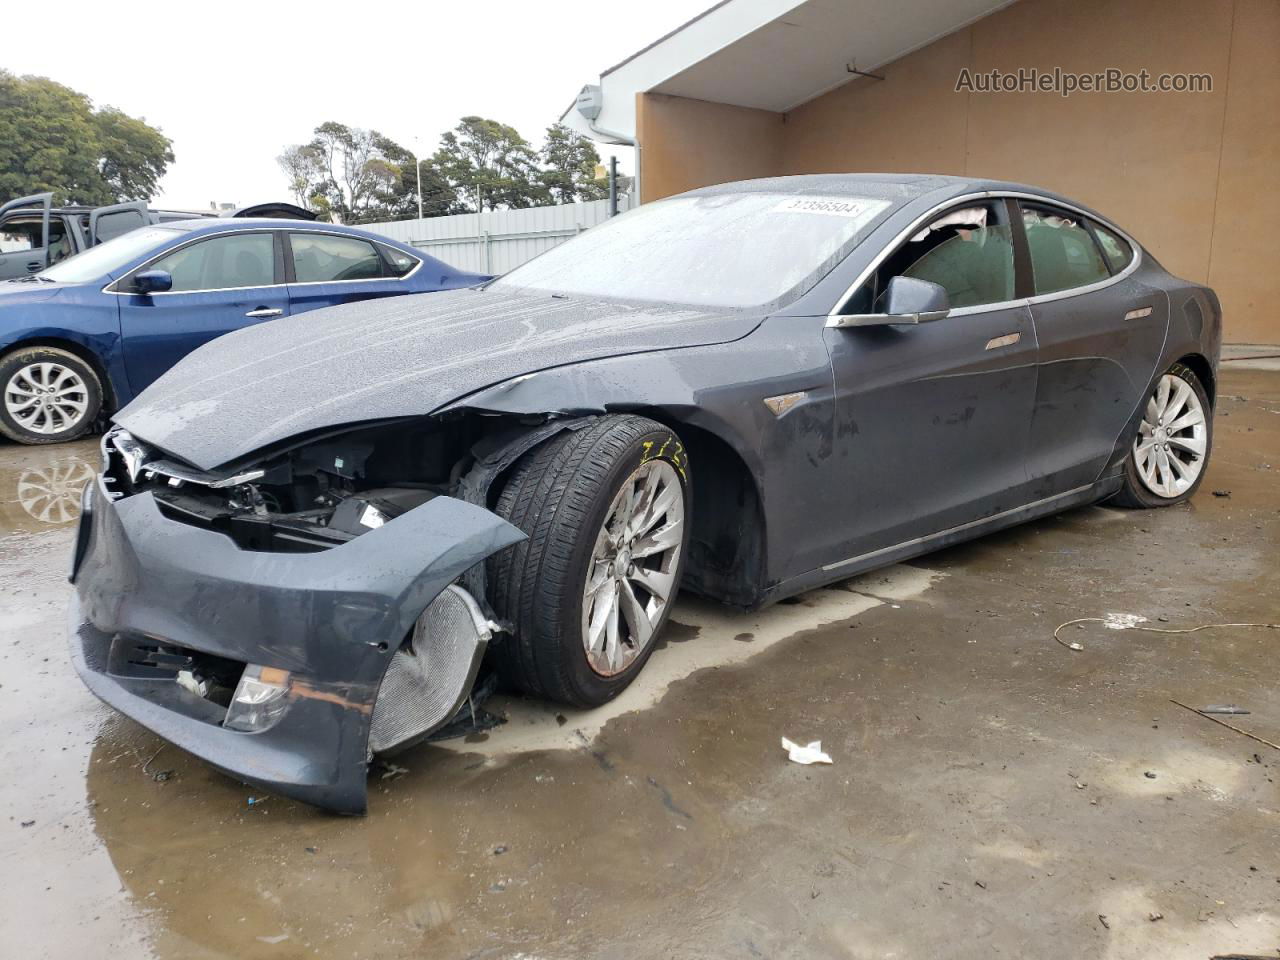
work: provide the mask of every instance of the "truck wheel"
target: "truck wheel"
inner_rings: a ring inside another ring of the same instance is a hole
[[[611,700],[630,684],[647,660],[674,602],[685,557],[690,519],[689,464],[683,445],[673,431],[650,419],[632,415],[610,415],[576,431],[567,431],[527,453],[508,476],[495,511],[530,537],[491,559],[487,571],[491,600],[498,616],[513,626],[514,633],[492,648],[502,676],[526,691],[577,707],[597,706]]]
[[[1149,398],[1136,436],[1124,464],[1124,485],[1111,502],[1119,507],[1151,508],[1175,505],[1190,498],[1202,482],[1210,454],[1212,441],[1212,410],[1206,391],[1193,370],[1181,364],[1175,364],[1157,380],[1153,393]]]
[[[57,348],[40,346],[19,349],[0,359],[0,388],[3,392],[3,401],[0,405],[0,433],[15,441],[26,444],[50,444],[75,439],[85,434],[93,425],[102,408],[102,387],[98,376],[88,364],[74,354]]]

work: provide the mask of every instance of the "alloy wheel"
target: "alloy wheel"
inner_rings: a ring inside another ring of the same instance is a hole
[[[1143,485],[1152,493],[1163,498],[1172,499],[1182,495],[1194,485],[1204,468],[1208,441],[1206,413],[1198,394],[1191,384],[1180,377],[1166,373],[1160,379],[1147,405],[1134,446],[1134,460]]]
[[[36,434],[51,435],[70,431],[80,424],[88,410],[90,397],[87,387],[80,375],[70,368],[55,362],[41,361],[17,369],[4,388],[4,401],[7,412],[19,427]]]
[[[673,465],[657,458],[642,464],[628,477],[612,501],[597,537],[588,567],[582,607],[582,639],[588,662],[594,672],[610,678],[626,670],[646,649],[672,600],[684,541],[684,496],[681,481]]]

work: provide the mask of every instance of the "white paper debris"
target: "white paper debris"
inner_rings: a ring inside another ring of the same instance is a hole
[[[1130,629],[1141,623],[1148,622],[1147,618],[1134,614],[1108,613],[1104,619],[1104,625],[1107,629],[1116,630],[1121,630]]]
[[[814,741],[804,746],[795,743],[784,737],[780,741],[783,748],[788,751],[789,759],[794,762],[805,765],[817,763],[833,764],[830,756],[821,750],[821,741]]]

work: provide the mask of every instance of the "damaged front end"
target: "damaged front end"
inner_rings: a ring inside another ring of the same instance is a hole
[[[484,560],[525,535],[487,509],[487,488],[499,471],[550,427],[524,424],[510,438],[494,443],[495,426],[460,418],[451,424],[421,419],[350,430],[268,452],[253,462],[206,473],[174,460],[117,428],[103,437],[104,471],[87,487],[71,575],[77,590],[71,613],[72,655],[77,670],[94,694],[165,738],[239,778],[339,813],[365,812],[367,764],[372,755],[421,741],[448,724],[467,702],[494,630],[484,599]]]

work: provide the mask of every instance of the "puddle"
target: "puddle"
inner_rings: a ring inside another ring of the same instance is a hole
[[[97,437],[58,446],[52,449],[41,447],[22,447],[15,444],[0,446],[0,535],[17,532],[42,533],[71,524],[79,517],[81,493],[85,484],[94,477],[96,459],[95,450]]]
[[[589,744],[609,721],[624,714],[650,708],[660,701],[673,683],[701,669],[738,664],[799,633],[851,618],[890,601],[906,600],[922,595],[941,574],[921,567],[897,565],[802,595],[800,603],[780,604],[749,615],[699,598],[681,598],[674,609],[663,638],[636,681],[611,703],[592,710],[575,710],[539,701],[499,696],[488,702],[489,709],[506,715],[509,721],[481,742],[440,741],[437,745],[452,750],[489,756],[549,749],[577,749]],[[858,634],[849,632],[843,639],[855,643]]]

